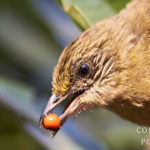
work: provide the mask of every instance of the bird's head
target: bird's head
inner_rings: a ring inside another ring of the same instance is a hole
[[[62,102],[69,98],[69,103],[63,112],[60,117],[62,124],[71,116],[75,113],[94,107],[107,107],[127,119],[143,125],[143,117],[147,125],[150,121],[146,121],[145,114],[150,111],[148,106],[146,110],[143,103],[148,102],[150,97],[149,90],[150,85],[149,78],[150,71],[149,66],[150,62],[149,43],[149,38],[150,32],[149,28],[150,24],[149,17],[149,4],[144,2],[142,5],[137,1],[133,1],[127,8],[114,17],[101,21],[89,29],[84,32],[65,48],[60,57],[57,65],[54,70],[52,85],[52,95],[41,115],[40,123],[44,117]],[[139,118],[139,111],[141,116],[141,121]]]
[[[102,107],[108,105],[114,99],[115,99],[118,94],[119,78],[116,66],[117,61],[116,60],[117,55],[116,54],[116,50],[114,46],[114,42],[110,35],[110,31],[106,32],[106,30],[100,30],[96,26],[90,29],[83,33],[66,47],[59,58],[57,66],[54,69],[52,85],[52,95],[49,100],[41,116],[41,120],[46,115],[51,112],[57,106],[68,98],[71,100],[70,101],[60,117],[62,125],[70,116],[77,112],[80,112],[87,109],[95,107]]]

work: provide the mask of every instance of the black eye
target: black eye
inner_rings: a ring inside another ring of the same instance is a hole
[[[87,77],[85,76],[89,75],[90,71],[89,65],[87,64],[82,64],[79,69],[79,70],[78,74],[82,77]]]

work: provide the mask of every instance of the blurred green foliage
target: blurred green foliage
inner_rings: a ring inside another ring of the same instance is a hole
[[[109,17],[115,14],[120,10],[125,7],[125,5],[131,0],[86,0],[86,3],[85,1],[77,0],[57,0],[64,10],[64,11],[68,13],[68,14],[73,20],[80,28],[82,30],[84,30],[88,28],[93,24],[94,24],[100,20],[105,19],[103,18]]]
[[[4,109],[4,107],[0,106],[0,141],[0,148],[3,150],[38,150],[42,150],[43,148],[34,138],[29,135],[26,131],[22,130],[22,122],[24,119],[20,116],[19,118],[19,113],[17,117],[15,113],[13,113],[8,109]]]

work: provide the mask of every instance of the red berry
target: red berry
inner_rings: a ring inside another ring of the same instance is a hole
[[[49,114],[43,118],[43,121],[42,121],[44,128],[48,129],[55,130],[59,128],[60,128],[61,123],[60,118],[55,114],[51,113]]]

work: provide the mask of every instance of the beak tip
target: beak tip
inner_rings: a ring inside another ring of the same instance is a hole
[[[56,134],[57,133],[59,129],[58,129],[54,131],[52,131],[51,138],[52,140]]]
[[[38,127],[41,129],[41,123],[39,123]]]
[[[42,126],[43,115],[41,115],[39,121],[39,125],[38,125],[40,129]]]
[[[52,133],[50,137],[52,140],[54,137],[54,135]]]

